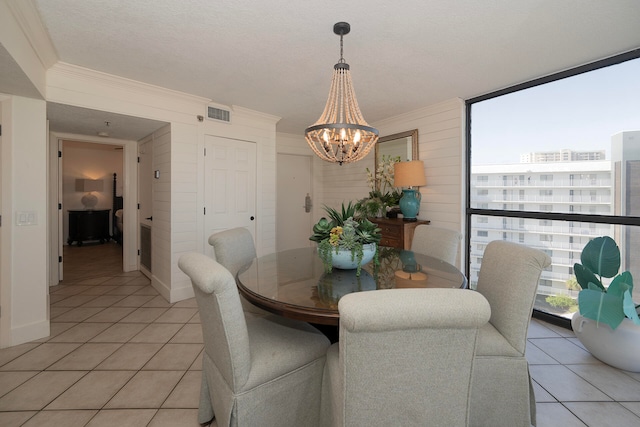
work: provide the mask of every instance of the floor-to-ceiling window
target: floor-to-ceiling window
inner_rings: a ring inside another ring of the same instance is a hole
[[[552,258],[552,265],[541,275],[535,307],[537,313],[553,316],[561,322],[567,322],[577,308],[576,298],[579,288],[573,274],[574,263],[579,262],[582,249],[589,240],[605,234],[614,238],[621,249],[624,270],[630,270],[640,284],[640,77],[640,49],[628,53],[467,101],[468,194],[467,203],[469,262],[467,271],[471,285],[475,284],[486,244],[493,240],[508,240],[543,250]],[[639,300],[640,292],[636,292],[635,299]]]

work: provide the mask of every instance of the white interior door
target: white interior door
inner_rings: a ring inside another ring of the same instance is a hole
[[[312,230],[312,160],[311,156],[283,154],[277,154],[277,171],[276,240],[276,250],[280,251],[309,246],[313,243],[309,240]]]
[[[140,271],[151,279],[152,272],[151,255],[151,238],[153,206],[153,139],[148,140],[140,143],[138,147],[138,155],[139,159],[138,168],[138,200],[139,204],[138,217],[138,237],[140,240],[138,246],[140,248],[139,259]]]
[[[204,184],[205,202],[205,240],[213,233],[236,227],[244,227],[249,230],[255,241],[256,229],[256,157],[257,151],[255,143],[213,136],[205,135],[205,180]],[[209,255],[213,253],[211,246],[205,241],[205,253]]]
[[[63,256],[64,230],[64,221],[62,205],[63,201],[63,172],[62,157],[58,153],[63,153],[63,141],[59,138],[55,144],[57,151],[55,158],[57,163],[56,178],[56,192],[57,212],[56,219],[57,235],[57,240],[56,244],[58,257],[62,258],[62,261],[56,263],[54,268],[54,264],[52,264],[51,269],[55,268],[58,272],[58,281],[63,281],[63,266],[64,260]]]

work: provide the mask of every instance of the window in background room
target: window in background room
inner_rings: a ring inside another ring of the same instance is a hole
[[[622,251],[622,270],[629,270],[640,281],[640,152],[640,117],[638,103],[640,96],[640,49],[622,55],[467,101],[467,147],[469,159],[467,204],[468,234],[470,253],[467,271],[471,286],[475,285],[484,248],[491,240],[508,240],[542,250],[552,257],[552,265],[542,273],[535,305],[535,312],[549,314],[567,322],[577,308],[574,304],[564,307],[553,306],[549,297],[566,294],[575,300],[578,290],[573,274],[573,263],[579,262],[582,249],[590,239],[604,235],[613,237]]]

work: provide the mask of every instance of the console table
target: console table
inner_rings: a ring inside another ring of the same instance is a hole
[[[431,223],[428,220],[406,221],[400,218],[371,218],[370,221],[376,224],[381,230],[382,237],[379,245],[401,249],[410,250],[412,242],[414,230],[418,225]]]
[[[70,246],[75,241],[77,241],[77,246],[82,246],[83,241],[99,240],[101,244],[109,240],[111,237],[109,230],[109,217],[110,209],[104,210],[69,210],[69,236],[67,242]]]

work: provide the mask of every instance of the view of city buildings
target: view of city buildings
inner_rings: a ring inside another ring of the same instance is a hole
[[[611,136],[611,159],[605,159],[605,150],[585,151],[563,149],[552,152],[534,152],[522,154],[518,164],[473,165],[471,173],[471,208],[487,209],[583,214],[592,215],[619,215],[640,216],[640,131],[624,131]],[[476,282],[485,246],[492,240],[504,240],[516,242],[545,251],[552,259],[552,266],[544,271],[541,277],[536,305],[543,304],[547,295],[562,295],[577,296],[577,290],[568,289],[567,281],[573,276],[573,264],[580,261],[581,251],[589,240],[602,235],[612,236],[620,247],[622,254],[622,270],[629,270],[640,282],[640,264],[636,260],[640,249],[640,227],[622,226],[604,224],[474,215],[472,219],[470,241],[470,281],[472,285]]]

